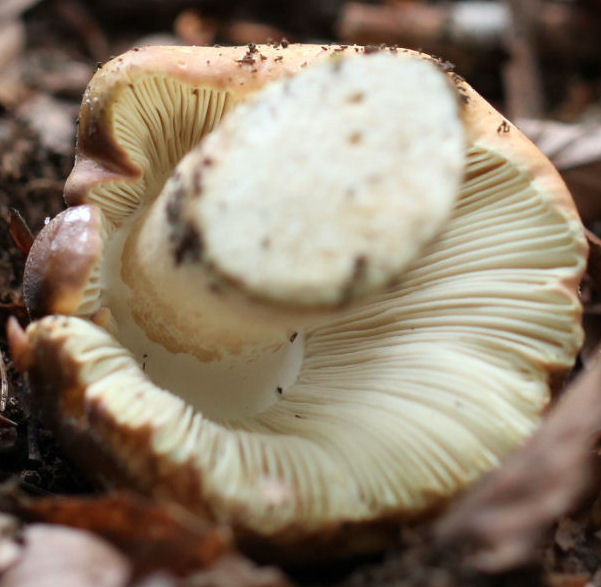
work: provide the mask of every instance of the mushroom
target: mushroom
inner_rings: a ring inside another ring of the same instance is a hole
[[[532,144],[464,82],[426,56],[399,49],[365,56],[363,49],[292,45],[284,47],[214,48],[147,48],[119,57],[97,73],[83,98],[76,164],[65,189],[69,208],[40,233],[27,262],[24,291],[32,317],[61,313],[34,321],[24,332],[12,321],[8,333],[16,365],[28,371],[40,406],[69,452],[99,479],[135,487],[231,525],[243,546],[293,560],[376,550],[396,524],[441,505],[498,464],[535,429],[550,399],[550,383],[570,369],[582,340],[577,290],[586,260],[586,243],[576,209],[556,170]]]

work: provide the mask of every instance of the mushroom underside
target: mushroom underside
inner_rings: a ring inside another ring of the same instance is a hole
[[[583,262],[573,249],[575,224],[549,205],[522,171],[503,157],[474,145],[468,153],[467,175],[453,216],[443,234],[425,250],[398,286],[305,333],[304,359],[297,380],[266,409],[249,418],[210,421],[194,406],[152,384],[128,352],[104,331],[77,319],[47,318],[30,326],[29,337],[37,347],[46,339],[61,340],[57,347],[78,365],[77,380],[82,391],[80,424],[97,437],[120,465],[157,495],[168,496],[265,536],[301,526],[306,534],[337,523],[415,514],[450,496],[494,466],[533,431],[549,398],[547,365],[561,371],[569,367],[580,341],[578,300],[563,284]],[[193,488],[171,483],[174,469],[194,478]]]
[[[426,243],[395,283],[382,292],[295,328],[280,329],[278,342],[239,362],[206,356],[200,361],[182,347],[170,352],[118,307],[128,294],[119,271],[105,272],[107,267],[119,268],[122,247],[129,237],[124,230],[144,214],[141,209],[156,198],[175,166],[239,101],[234,93],[153,74],[120,86],[110,119],[115,131],[115,143],[135,173],[120,173],[107,164],[100,179],[88,182],[86,156],[80,158],[73,176],[71,203],[84,203],[102,211],[104,240],[108,243],[81,292],[81,302],[73,314],[104,324],[109,332],[77,317],[48,317],[31,324],[25,343],[14,344],[39,360],[29,362],[38,394],[56,406],[56,428],[92,441],[132,484],[158,497],[174,499],[194,511],[231,524],[240,532],[290,544],[344,527],[415,516],[450,498],[496,465],[534,431],[549,400],[549,376],[569,370],[582,340],[576,284],[585,266],[580,221],[548,193],[546,184],[533,181],[532,171],[487,142],[469,139],[465,154],[465,175],[449,221]],[[145,107],[145,94],[160,98],[158,108]],[[250,359],[255,363],[252,377],[245,370]],[[180,384],[168,383],[176,373]],[[72,195],[81,188],[86,197]]]
[[[113,107],[112,118],[117,145],[126,152],[129,163],[144,172],[128,181],[120,177],[110,181],[104,181],[86,192],[86,201],[100,206],[106,219],[113,225],[118,225],[141,205],[154,199],[177,164],[189,150],[208,134],[235,105],[236,101],[228,91],[209,87],[198,87],[167,76],[151,75],[120,88]],[[178,139],[164,140],[170,136]]]

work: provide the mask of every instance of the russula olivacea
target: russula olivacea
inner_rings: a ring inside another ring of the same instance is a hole
[[[29,373],[38,401],[69,452],[98,477],[135,487],[231,525],[242,544],[293,558],[319,556],[375,550],[391,527],[443,503],[498,464],[535,429],[550,398],[550,381],[570,369],[582,340],[577,289],[586,263],[586,245],[576,209],[556,170],[534,146],[462,80],[443,71],[432,58],[400,49],[365,55],[362,49],[294,45],[239,48],[143,48],[113,60],[97,73],[86,92],[81,111],[76,164],[65,189],[69,208],[42,232],[31,250],[24,281],[25,296],[34,321],[24,333],[13,322],[8,332],[16,364]]]

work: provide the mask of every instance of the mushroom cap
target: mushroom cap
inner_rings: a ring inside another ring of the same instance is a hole
[[[65,198],[68,205],[96,203],[111,222],[117,223],[136,208],[141,200],[150,198],[156,194],[181,158],[234,106],[271,82],[294,75],[312,63],[332,58],[332,52],[326,47],[310,45],[290,45],[285,49],[280,46],[252,45],[245,47],[186,47],[152,46],[135,49],[110,61],[97,71],[83,97],[78,128],[76,164],[65,185]],[[179,139],[162,142],[165,136]]]
[[[307,331],[305,357],[298,379],[274,405],[260,414],[228,422],[211,421],[178,397],[151,384],[132,356],[101,328],[74,317],[47,317],[30,325],[24,335],[13,328],[10,338],[14,356],[30,373],[34,387],[63,440],[89,469],[94,463],[76,447],[80,440],[104,458],[95,473],[179,502],[193,510],[230,523],[244,544],[267,544],[271,550],[292,558],[307,556],[332,555],[378,549],[392,522],[417,516],[445,502],[496,465],[535,429],[550,399],[549,381],[570,369],[582,340],[578,287],[585,267],[587,248],[576,209],[563,182],[548,160],[513,126],[458,77],[448,75],[458,93],[466,139],[466,169],[456,205],[442,231],[425,245],[392,288]],[[129,143],[117,106],[82,116],[78,160],[67,190],[70,203],[96,203],[115,226],[144,199],[154,197],[167,172],[152,170],[153,156],[144,154],[150,143]],[[339,50],[291,46],[269,61],[270,76],[279,63],[302,65],[304,54],[327,60]],[[92,102],[96,92],[121,95],[132,88],[113,78],[86,95]],[[123,65],[139,93],[150,62],[139,66]],[[189,74],[192,60],[180,70],[176,60],[167,66],[179,77]],[[242,62],[240,72],[246,85],[258,73]],[[156,49],[147,54],[191,55],[195,50],[186,51]],[[130,193],[129,205],[116,204],[110,197],[122,192]],[[96,133],[102,147],[91,146]],[[156,120],[146,113],[147,127]],[[399,57],[416,55],[399,51]]]

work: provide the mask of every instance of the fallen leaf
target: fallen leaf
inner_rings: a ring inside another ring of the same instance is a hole
[[[601,124],[570,124],[546,120],[520,119],[517,123],[518,127],[551,159],[555,166],[562,170],[581,166],[601,160]]]
[[[25,32],[24,25],[18,20],[12,21],[0,22],[0,70],[13,63],[22,54],[25,44]]]
[[[222,25],[221,36],[230,43],[244,45],[253,42],[258,44],[263,43],[267,44],[272,43],[277,39],[281,39],[285,37],[291,42],[295,42],[295,37],[289,33],[269,24],[244,20],[233,20]]]
[[[601,217],[601,124],[569,124],[545,120],[531,120],[523,119],[517,121],[517,125],[549,158],[557,168],[571,191],[580,213],[585,223],[593,222]]]

